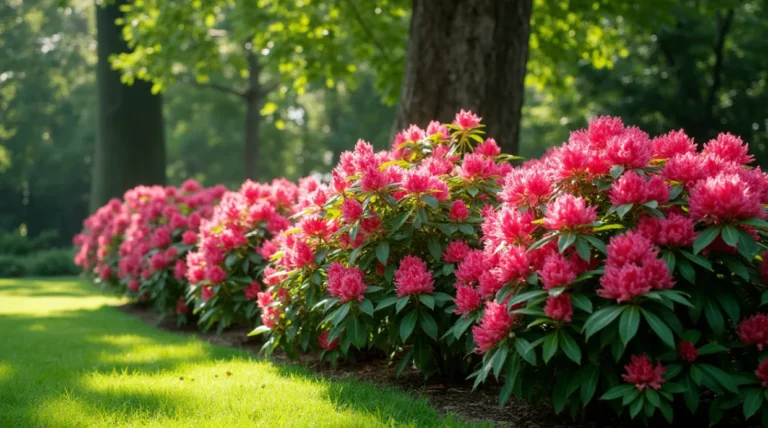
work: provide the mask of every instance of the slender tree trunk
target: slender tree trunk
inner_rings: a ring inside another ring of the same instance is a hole
[[[96,8],[98,53],[97,75],[98,97],[98,134],[95,151],[92,185],[90,199],[90,208],[92,212],[113,197],[120,197],[127,190],[137,185],[165,184],[165,148],[161,97],[151,93],[151,83],[137,80],[131,87],[121,83],[119,71],[111,69],[108,56],[128,51],[128,47],[122,37],[122,31],[114,22],[123,14],[118,10],[127,0],[118,0]]]
[[[260,167],[259,169],[260,130],[262,95],[259,81],[260,69],[257,56],[250,52],[248,56],[249,70],[249,88],[245,95],[246,109],[244,167],[245,177],[255,180],[259,179]]]
[[[406,68],[395,125],[396,132],[410,124],[426,126],[430,120],[450,121],[460,109],[470,109],[483,118],[488,135],[495,138],[506,153],[517,153],[519,128],[524,91],[524,84],[530,28],[531,0],[413,0]]]

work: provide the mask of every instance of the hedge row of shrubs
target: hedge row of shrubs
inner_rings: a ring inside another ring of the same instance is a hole
[[[7,278],[27,276],[63,276],[79,274],[80,270],[72,261],[73,249],[53,248],[52,242],[56,239],[57,235],[54,231],[46,231],[33,238],[16,233],[0,232],[0,278]]]
[[[280,348],[294,354],[317,348],[332,362],[372,348],[384,351],[401,370],[412,364],[426,375],[468,377],[476,386],[492,377],[503,383],[501,405],[513,396],[531,401],[548,396],[558,412],[567,408],[574,417],[602,403],[633,419],[674,418],[703,413],[714,424],[726,416],[768,419],[768,362],[762,349],[768,342],[768,317],[760,308],[768,302],[765,205],[768,201],[768,181],[738,137],[725,133],[699,147],[681,130],[653,138],[616,118],[601,117],[544,156],[514,169],[492,138],[485,138],[479,117],[462,110],[451,124],[430,123],[426,130],[413,126],[399,134],[390,151],[377,152],[363,140],[342,156],[328,184],[311,177],[294,184],[281,179],[265,185],[248,181],[235,193],[219,187],[205,189],[190,180],[180,188],[140,187],[109,203],[85,222],[84,233],[76,238],[78,265],[137,299],[151,300],[163,311],[175,310],[183,322],[192,316],[202,328],[225,328],[233,323],[251,323],[255,334],[265,334],[265,352]]]

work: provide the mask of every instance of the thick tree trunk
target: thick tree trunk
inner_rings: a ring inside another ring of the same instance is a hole
[[[246,102],[244,167],[245,177],[254,180],[258,180],[260,170],[259,166],[260,130],[262,93],[259,81],[260,70],[258,59],[255,54],[250,53],[248,57],[249,67],[249,88],[245,96]]]
[[[161,97],[151,93],[151,83],[137,80],[131,87],[121,83],[119,71],[111,69],[108,56],[128,51],[128,47],[122,37],[121,30],[114,21],[123,15],[118,9],[127,1],[118,0],[96,8],[98,53],[97,75],[98,95],[98,136],[96,144],[90,203],[91,212],[106,203],[110,198],[122,196],[125,191],[137,185],[165,184],[165,148]]]
[[[531,0],[413,0],[406,69],[395,126],[396,132],[412,123],[425,127],[430,120],[450,121],[460,109],[469,109],[483,118],[488,135],[495,138],[505,152],[516,154],[518,150],[518,140],[530,28]]]

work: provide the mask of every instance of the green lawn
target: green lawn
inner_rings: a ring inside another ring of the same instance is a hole
[[[0,427],[53,426],[57,427],[114,426],[198,427],[291,426],[430,426],[463,425],[460,419],[450,416],[442,418],[422,399],[369,384],[349,381],[331,381],[316,377],[306,370],[258,360],[248,353],[229,348],[214,346],[193,338],[160,331],[111,307],[121,302],[117,298],[101,295],[94,286],[76,279],[0,280]]]

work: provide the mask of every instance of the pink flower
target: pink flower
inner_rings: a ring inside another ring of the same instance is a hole
[[[450,219],[455,222],[459,222],[465,219],[469,216],[469,212],[465,203],[463,200],[457,200],[452,203],[451,208],[449,215]]]
[[[587,207],[584,199],[570,194],[565,194],[560,196],[553,202],[547,205],[547,207],[544,224],[549,230],[572,229],[591,223],[597,219],[597,206]]]
[[[743,319],[737,326],[737,332],[740,340],[747,345],[757,345],[758,350],[762,351],[764,345],[768,345],[768,315],[760,313]]]
[[[432,274],[427,268],[427,264],[423,260],[416,256],[407,255],[401,260],[399,268],[395,272],[395,278],[394,280],[398,297],[414,294],[423,293],[432,293],[434,289],[434,280]]]
[[[339,339],[337,338],[330,342],[328,342],[329,332],[327,331],[322,331],[318,336],[318,342],[321,347],[326,351],[331,351],[338,347],[339,343]]]
[[[128,289],[134,292],[134,293],[138,291],[140,286],[140,282],[134,279],[132,279],[128,282],[128,286],[127,284]]]
[[[468,180],[478,179],[483,180],[490,178],[496,171],[496,165],[493,159],[476,153],[466,154],[463,160],[462,164],[458,171],[458,175],[462,178]]]
[[[677,155],[688,153],[696,153],[696,145],[693,141],[693,139],[688,137],[682,129],[678,131],[672,131],[667,134],[655,137],[651,142],[653,147],[654,158],[661,159],[669,159]]]
[[[517,168],[507,175],[499,197],[501,201],[514,206],[537,207],[552,193],[552,177],[548,172],[541,168]]]
[[[177,260],[175,264],[174,271],[174,276],[178,281],[182,281],[186,276],[187,267],[185,262],[182,260]]]
[[[768,387],[768,359],[763,359],[759,364],[757,369],[754,371],[755,375],[761,382],[761,386],[764,388]]]
[[[629,127],[624,132],[609,139],[606,147],[605,154],[611,164],[625,166],[629,168],[643,168],[647,166],[652,157],[652,147],[647,134],[636,127]]]
[[[475,148],[474,153],[479,154],[484,156],[493,157],[497,156],[501,153],[501,149],[493,138],[487,138],[484,142],[480,144]]]
[[[453,124],[465,131],[477,127],[480,123],[481,119],[476,115],[470,111],[466,111],[462,109],[459,113],[456,114]]]
[[[488,302],[478,325],[472,327],[474,342],[478,345],[474,352],[483,354],[491,349],[509,333],[515,320],[514,315],[510,314],[504,304],[493,302]]]
[[[488,300],[493,298],[504,285],[495,271],[485,271],[479,276],[477,291],[482,298]]]
[[[456,286],[456,296],[454,300],[457,308],[453,313],[460,314],[464,314],[469,313],[477,309],[481,306],[481,299],[477,292],[471,287],[464,285]]]
[[[184,298],[179,296],[179,300],[176,301],[176,314],[179,315],[185,315],[189,312],[189,308],[188,308],[186,303],[184,303]]]
[[[188,230],[183,233],[182,238],[182,243],[185,245],[192,245],[196,243],[197,241],[197,233],[191,230]]]
[[[554,320],[557,321],[571,322],[573,313],[570,295],[566,293],[562,293],[555,297],[548,297],[544,310],[545,314]]]
[[[274,328],[278,324],[280,317],[280,308],[274,305],[275,301],[271,292],[267,291],[265,292],[259,292],[257,295],[258,305],[261,310],[261,319],[263,325],[269,328]]]
[[[363,281],[363,272],[357,267],[352,267],[346,268],[338,262],[333,262],[327,271],[328,277],[328,289],[331,296],[338,297],[342,303],[351,300],[356,300],[360,301],[364,300],[364,293],[367,287]]]
[[[531,234],[536,230],[536,225],[532,222],[536,219],[530,210],[523,212],[513,207],[503,206],[493,219],[486,220],[493,227],[488,232],[492,237],[510,245],[523,245],[529,242]]]
[[[205,286],[201,288],[201,296],[203,300],[203,301],[207,301],[211,299],[214,295],[214,291],[211,287]]]
[[[562,286],[566,286],[573,282],[578,275],[574,265],[560,253],[554,253],[546,257],[541,269],[537,272],[542,280],[542,287],[547,290]]]
[[[679,356],[681,360],[688,362],[693,362],[698,356],[698,352],[693,343],[689,341],[681,340],[679,344],[678,352],[678,356]]]
[[[715,155],[725,160],[744,165],[754,161],[754,156],[750,155],[748,145],[743,142],[742,139],[729,133],[720,133],[716,139],[710,141],[705,144],[703,150],[706,155]]]
[[[693,187],[697,181],[706,176],[706,172],[703,168],[704,164],[704,158],[697,153],[685,153],[676,155],[668,160],[663,169],[662,174],[667,180],[679,182],[689,188]]]
[[[465,284],[477,284],[481,275],[492,267],[484,252],[480,250],[471,250],[464,259],[458,266],[455,272],[455,275],[457,279]]]
[[[639,391],[643,391],[645,388],[650,387],[656,390],[660,389],[662,384],[667,381],[664,378],[665,369],[660,362],[654,367],[646,354],[641,355],[633,355],[629,364],[625,366],[626,373],[621,377],[627,382],[635,384]]]
[[[624,125],[620,117],[598,116],[589,122],[588,129],[576,131],[571,134],[570,140],[589,145],[591,147],[599,150],[604,149],[609,139],[615,136],[621,135],[624,131]]]
[[[499,257],[496,266],[493,271],[498,281],[502,284],[515,280],[519,280],[527,275],[531,268],[531,260],[525,248],[516,246],[510,248]]]
[[[727,174],[723,173],[701,181],[691,190],[689,200],[691,217],[701,220],[711,221],[717,224],[748,218],[763,216],[762,207],[760,201],[760,195],[752,190],[746,182],[737,174]]]
[[[432,137],[434,136],[437,140],[445,140],[450,137],[450,133],[447,127],[437,121],[430,121],[427,128],[426,133],[427,136]]]
[[[664,183],[663,177],[657,176],[653,176],[650,180],[646,181],[644,177],[633,171],[626,171],[617,181],[613,183],[610,195],[611,203],[616,206],[625,204],[636,203],[641,204],[653,200],[663,203],[669,201],[669,189]]]
[[[691,247],[698,234],[694,230],[694,222],[689,218],[679,214],[671,213],[667,218],[661,219],[659,223],[660,227],[657,239],[659,245],[671,247]]]
[[[253,280],[248,286],[243,289],[244,295],[248,301],[254,301],[258,299],[258,293],[261,291],[262,287],[258,280]]]
[[[364,170],[360,181],[361,187],[365,192],[377,192],[390,183],[390,182],[387,176],[384,172],[380,171],[378,167],[374,165],[370,165]]]
[[[216,265],[211,265],[206,268],[206,276],[209,281],[213,284],[218,284],[226,280],[228,274],[220,266]]]
[[[171,228],[164,226],[156,229],[151,239],[151,245],[156,248],[164,248],[171,244]]]
[[[644,236],[630,231],[622,235],[614,236],[607,247],[608,253],[604,275],[600,279],[601,288],[596,291],[598,295],[607,299],[615,299],[620,303],[644,295],[653,289],[668,289],[675,285],[665,262],[658,258],[658,249],[652,245],[649,239]]]
[[[470,250],[469,246],[465,241],[456,240],[449,243],[444,252],[441,259],[447,263],[454,263],[461,262],[466,256]]]
[[[358,220],[362,216],[363,212],[362,206],[357,200],[353,199],[345,199],[341,207],[342,211],[342,217],[345,223],[352,223]]]
[[[304,215],[299,222],[298,226],[306,236],[311,236],[325,239],[330,236],[331,232],[329,222],[319,216],[311,215]]]

